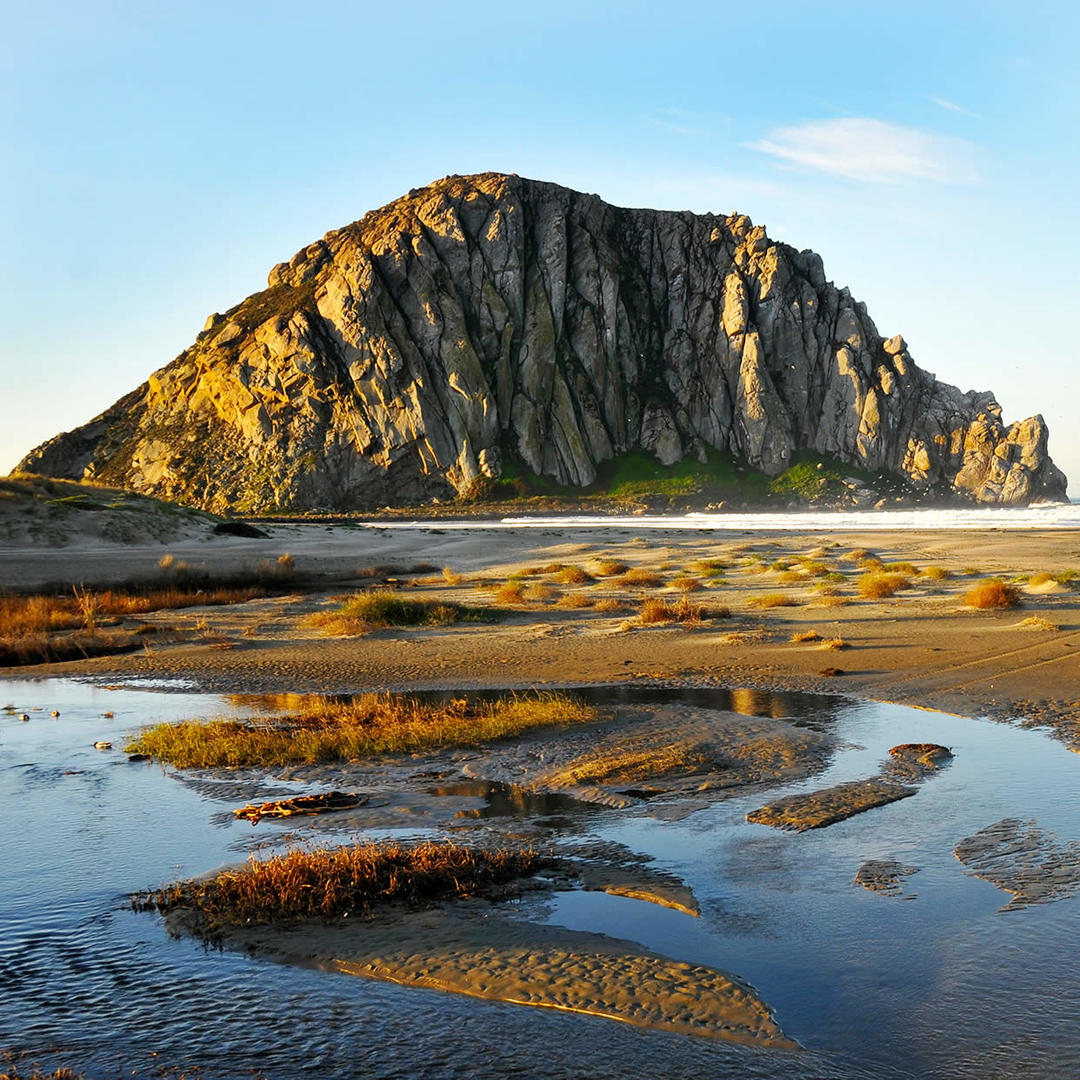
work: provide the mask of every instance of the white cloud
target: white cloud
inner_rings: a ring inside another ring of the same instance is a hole
[[[868,118],[839,118],[804,123],[774,130],[765,138],[747,145],[753,149],[791,163],[857,180],[881,183],[897,183],[913,180],[926,180],[944,183],[969,183],[977,179],[971,143],[951,137]]]
[[[950,111],[958,113],[969,117],[978,118],[978,114],[947,99],[935,96],[931,96],[930,100],[941,108]]]

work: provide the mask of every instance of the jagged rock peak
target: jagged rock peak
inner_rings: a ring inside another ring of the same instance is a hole
[[[1047,429],[1040,416],[1006,426],[992,393],[962,392],[916,367],[901,336],[882,339],[863,305],[827,280],[819,256],[776,242],[746,217],[616,208],[595,196],[512,175],[451,176],[419,189],[308,246],[270,272],[267,287],[222,315],[212,315],[192,346],[100,416],[32,451],[19,468],[63,477],[91,477],[214,510],[358,508],[454,495],[482,476],[498,477],[506,461],[564,484],[587,486],[602,462],[641,448],[665,463],[715,450],[775,476],[801,451],[829,455],[857,467],[901,474],[916,488],[951,486],[981,502],[1012,504],[1064,496],[1065,479],[1047,455]]]

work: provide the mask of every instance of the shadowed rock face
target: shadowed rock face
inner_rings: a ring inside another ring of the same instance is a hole
[[[35,449],[19,468],[58,476],[91,477],[212,509],[362,507],[454,495],[480,476],[498,477],[508,451],[534,472],[568,485],[588,486],[603,461],[641,447],[666,463],[715,449],[775,476],[801,451],[832,455],[856,467],[904,474],[915,488],[950,484],[981,502],[1013,504],[1064,496],[1065,479],[1047,455],[1047,428],[1039,416],[1005,427],[992,393],[961,392],[916,367],[901,336],[882,340],[862,304],[826,280],[820,257],[773,241],[747,218],[615,208],[593,196],[511,175],[444,178],[328,235],[270,271],[268,289],[208,322],[191,347],[96,419]]]

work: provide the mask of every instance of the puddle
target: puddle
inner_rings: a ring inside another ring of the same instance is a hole
[[[626,812],[487,781],[452,782],[445,760],[410,760],[413,788],[432,804],[462,802],[461,813],[509,833],[522,818],[538,819],[567,841],[623,847],[693,890],[701,917],[624,896],[582,891],[551,893],[541,918],[559,926],[622,936],[672,958],[732,971],[755,987],[805,1053],[781,1054],[563,1014],[278,965],[169,938],[158,919],[127,910],[127,893],[314,839],[384,835],[388,818],[350,816],[349,832],[321,833],[319,822],[291,822],[288,832],[254,830],[228,812],[256,790],[284,796],[311,786],[261,774],[181,780],[153,762],[129,763],[123,750],[126,734],[157,720],[251,714],[254,700],[46,680],[0,684],[0,779],[0,1001],[0,1050],[26,1050],[46,1068],[68,1065],[89,1076],[159,1076],[163,1068],[228,1079],[260,1070],[270,1080],[320,1076],[600,1077],[771,1078],[967,1078],[1072,1075],[1080,1050],[1074,1003],[1080,999],[1080,896],[1005,910],[1011,894],[970,873],[953,852],[959,843],[1006,819],[1034,823],[1063,850],[1080,837],[1080,758],[1041,732],[888,705],[750,691],[587,688],[586,696],[603,704],[677,702],[828,729],[843,746],[818,775],[771,789],[700,802],[673,821],[643,786]],[[919,783],[917,795],[812,832],[792,835],[747,822],[745,815],[768,800],[876,776],[894,743],[941,742],[956,754],[950,767]],[[859,869],[874,861],[911,870],[901,897],[858,884]],[[428,826],[420,819],[400,825],[420,835]]]
[[[430,793],[440,797],[469,797],[483,800],[484,805],[460,810],[455,816],[483,819],[505,817],[556,820],[562,823],[576,821],[577,816],[597,811],[597,807],[564,794],[532,791],[512,784],[482,781],[467,781],[430,788]]]

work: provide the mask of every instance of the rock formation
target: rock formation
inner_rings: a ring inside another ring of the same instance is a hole
[[[981,502],[1011,504],[1064,496],[1065,479],[1047,455],[1047,428],[1039,416],[1006,427],[991,392],[961,392],[916,367],[901,336],[882,340],[862,303],[827,281],[819,255],[774,242],[747,218],[616,208],[594,196],[515,176],[487,174],[440,180],[329,234],[270,271],[268,288],[208,322],[191,347],[90,423],[41,445],[19,467],[63,478],[85,476],[215,510],[358,508],[454,496],[482,476],[499,477],[506,463],[567,485],[588,486],[602,463],[630,450],[646,449],[664,464],[715,450],[774,476],[803,452],[827,455],[859,468],[903,475],[914,489],[952,487]]]

